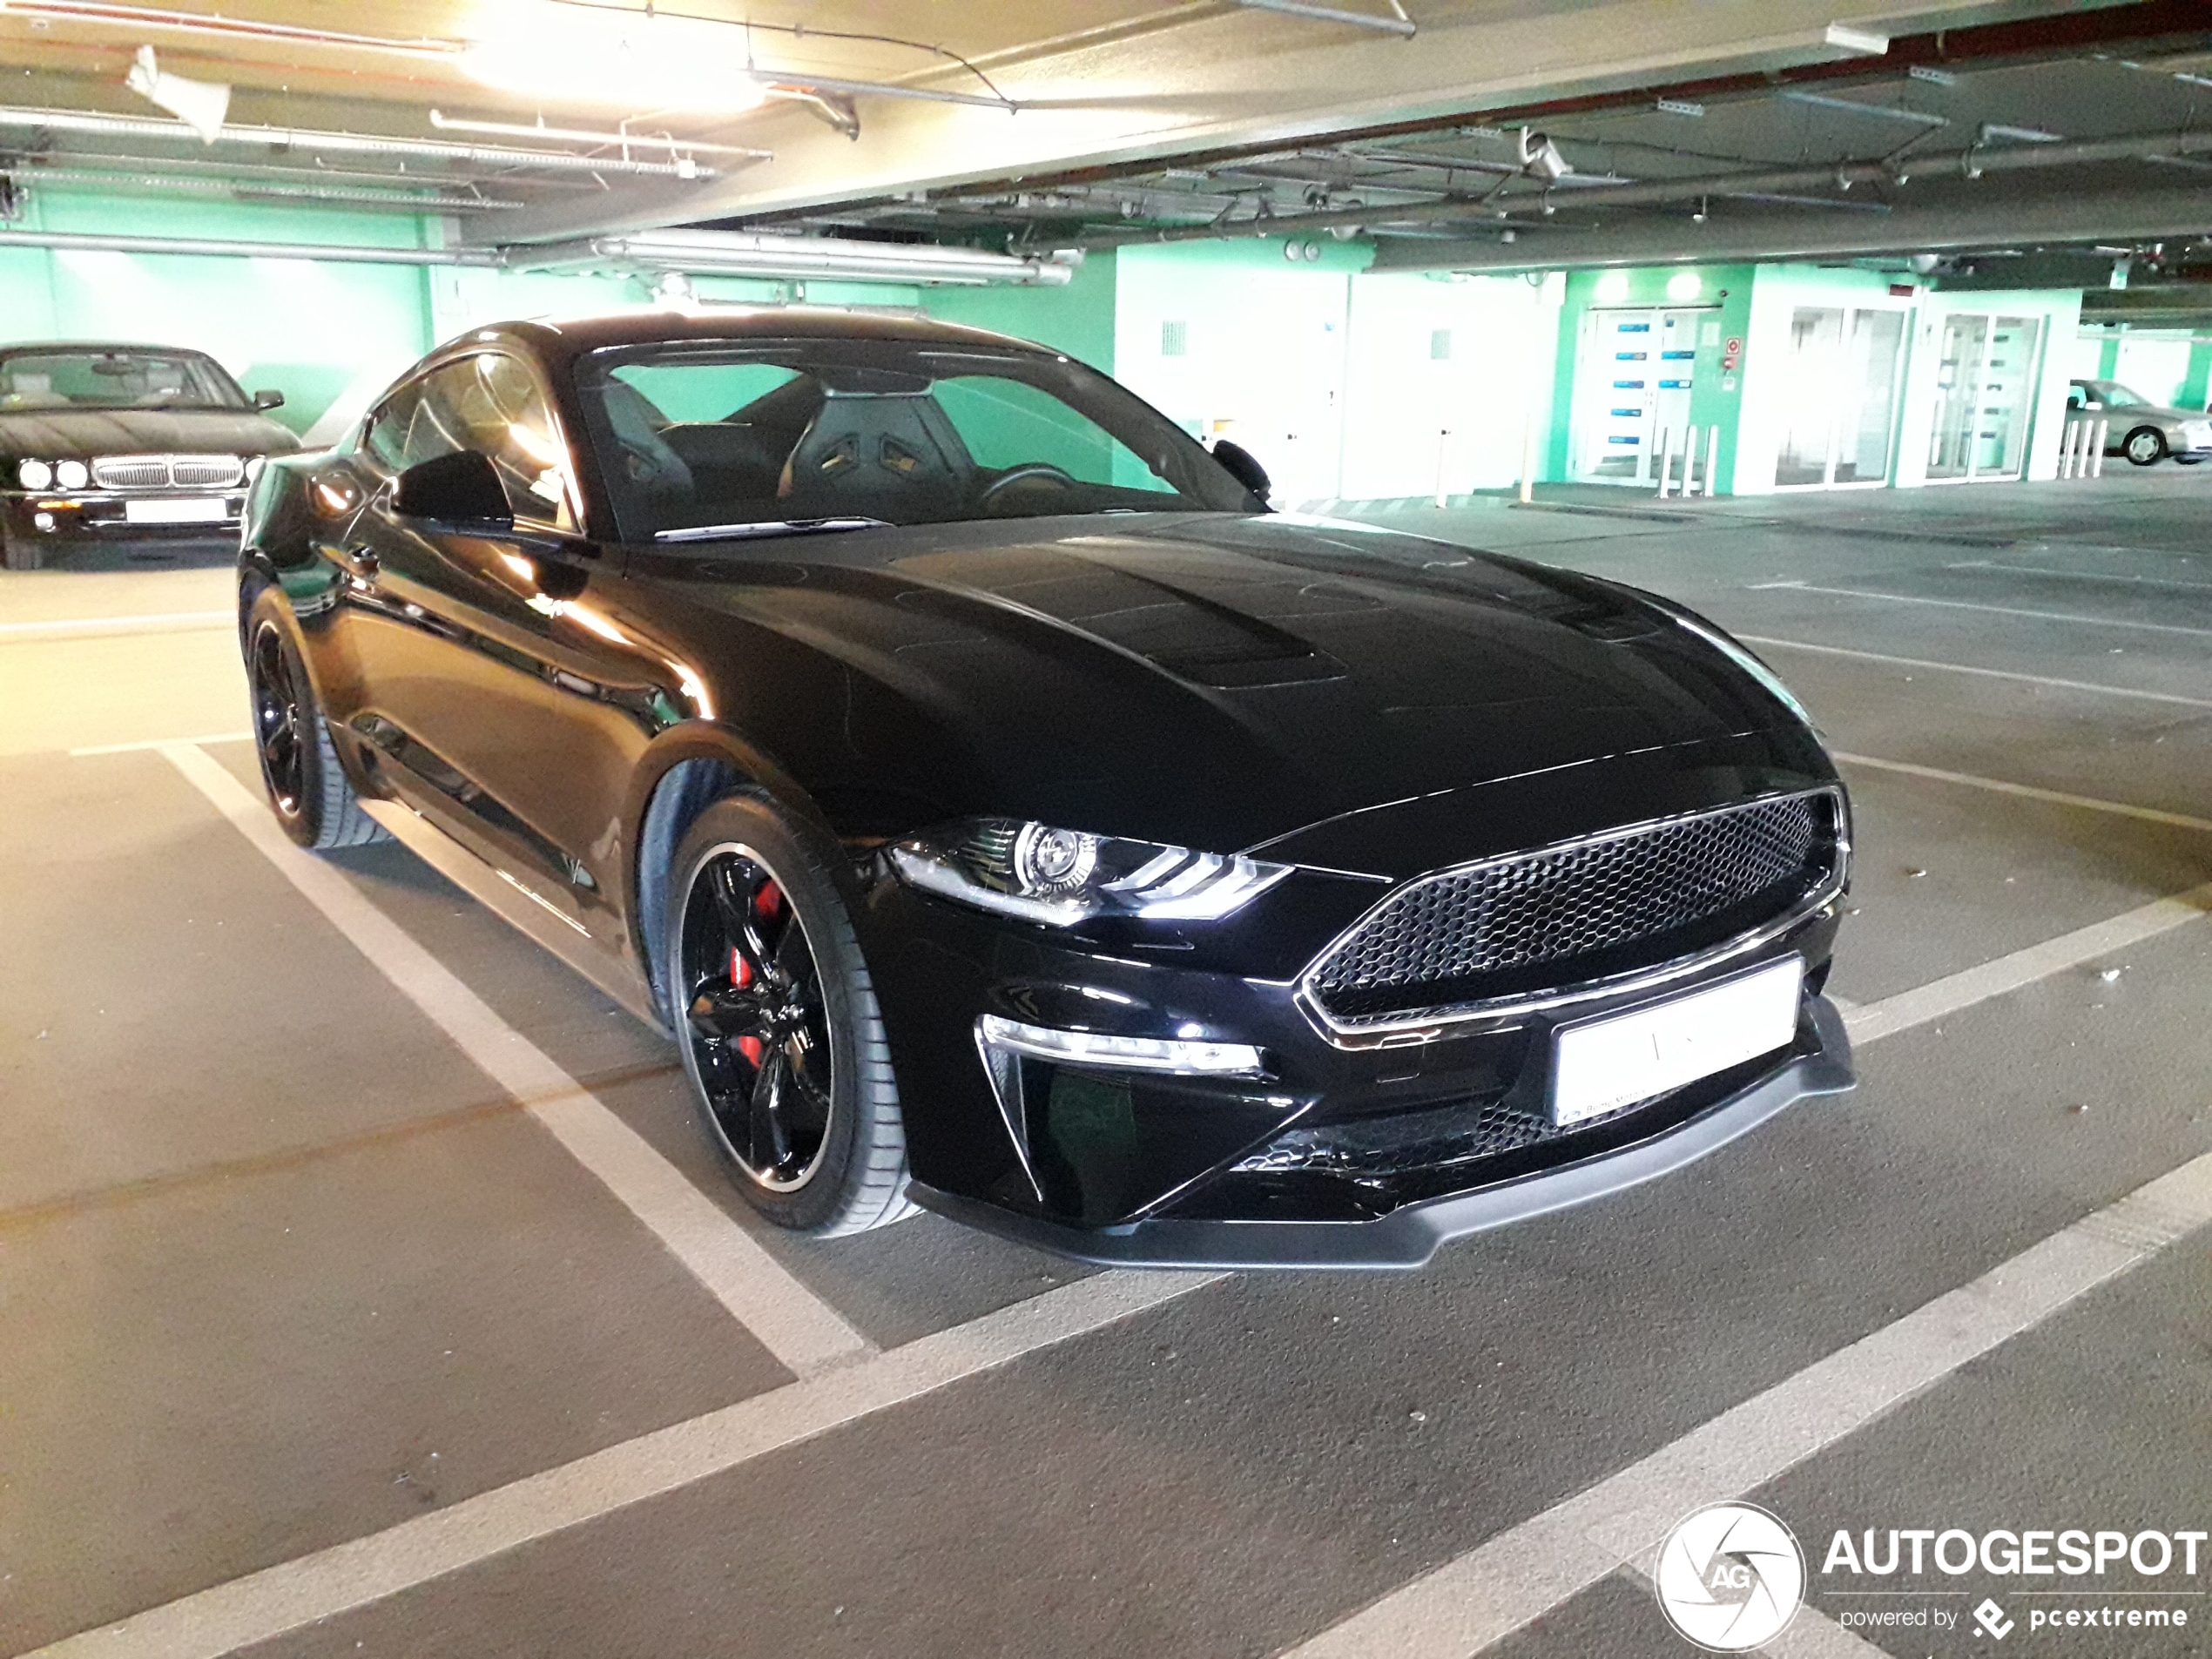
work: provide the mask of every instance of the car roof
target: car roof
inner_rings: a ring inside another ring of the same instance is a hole
[[[500,344],[525,348],[550,363],[560,363],[597,350],[665,342],[762,340],[836,339],[988,347],[1042,353],[1049,349],[1006,335],[911,314],[795,306],[715,306],[685,310],[632,310],[579,318],[520,320],[482,325],[444,343],[435,355],[445,356],[476,346]]]
[[[47,354],[73,353],[144,353],[199,357],[213,361],[210,354],[199,348],[153,343],[116,341],[15,341],[0,348],[0,357],[24,354]]]

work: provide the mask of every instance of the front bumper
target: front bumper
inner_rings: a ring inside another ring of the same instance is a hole
[[[1737,1139],[1803,1098],[1845,1093],[1856,1085],[1848,1037],[1834,1005],[1817,996],[1808,1001],[1799,1044],[1762,1076],[1687,1117],[1608,1151],[1441,1197],[1412,1203],[1372,1222],[1148,1218],[1117,1226],[1088,1229],[1060,1224],[915,1184],[909,1190],[922,1205],[988,1232],[1091,1263],[1116,1266],[1230,1269],[1328,1267],[1376,1270],[1419,1268],[1449,1241],[1598,1199],[1678,1170]]]
[[[136,545],[199,543],[237,544],[240,533],[245,500],[244,490],[172,489],[160,490],[0,491],[0,514],[10,538],[21,546],[66,548],[125,544]],[[148,522],[131,517],[131,502],[197,502],[219,499],[223,504],[222,517],[192,522]]]
[[[1146,952],[1055,938],[911,891],[889,877],[867,891],[856,914],[900,1083],[916,1199],[979,1227],[1087,1260],[1151,1264],[1418,1266],[1445,1240],[1644,1181],[1722,1144],[1797,1099],[1851,1086],[1847,1042],[1820,995],[1842,906],[1834,899],[1761,934],[1749,948],[1716,950],[1666,979],[1369,1044],[1332,1039],[1300,1004],[1294,977],[1251,977],[1204,961],[1204,943]],[[1805,991],[1793,1043],[1757,1060],[1567,1130],[1553,1124],[1548,1105],[1556,1028],[1689,992],[1792,954],[1806,965]],[[1097,1064],[1022,1060],[1018,1089],[993,1072],[977,1036],[981,1014],[1041,1027],[1252,1046],[1265,1056],[1261,1076],[1158,1075]],[[1298,940],[1285,954],[1302,963],[1312,950]]]

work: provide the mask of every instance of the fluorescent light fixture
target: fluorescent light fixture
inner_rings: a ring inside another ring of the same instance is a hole
[[[1703,103],[1676,98],[1661,98],[1656,100],[1656,108],[1661,112],[1692,118],[1701,118],[1706,113]]]
[[[1595,285],[1594,296],[1598,302],[1603,304],[1617,304],[1626,300],[1629,293],[1629,282],[1627,273],[1616,270],[1608,272],[1599,278]]]
[[[1824,30],[1824,44],[1842,51],[1871,56],[1886,55],[1891,41],[1887,35],[1838,23],[1831,23]]]
[[[1992,139],[2006,139],[2027,143],[2051,143],[2061,141],[2063,135],[2043,129],[1994,123],[1984,123],[1980,128],[1980,142],[1986,142]]]
[[[1666,287],[1666,294],[1670,300],[1685,302],[1697,299],[1703,292],[1702,276],[1693,271],[1683,271],[1676,273],[1669,279]]]
[[[1915,64],[1909,67],[1908,73],[1910,78],[1940,86],[1948,87],[1956,85],[1959,78],[1954,73],[1929,66]]]
[[[480,84],[552,105],[572,103],[640,110],[728,112],[754,109],[766,101],[766,90],[751,71],[744,30],[724,24],[631,11],[595,11],[508,4],[492,10],[461,58],[465,71]]]
[[[1190,1076],[1251,1076],[1263,1075],[1261,1050],[1251,1045],[1191,1040],[1125,1036],[1045,1028],[986,1014],[977,1020],[978,1037],[988,1049],[1060,1062],[1110,1069],[1150,1071]]]
[[[1948,118],[1899,106],[1871,103],[1838,97],[1789,89],[1779,95],[1782,99],[1867,117],[1907,122],[1930,128],[1948,126]]]

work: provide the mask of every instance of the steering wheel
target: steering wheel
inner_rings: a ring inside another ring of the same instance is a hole
[[[1012,467],[981,490],[978,497],[978,505],[988,505],[999,493],[1017,483],[1039,479],[1047,479],[1062,488],[1075,488],[1079,482],[1063,469],[1050,463],[1033,462]]]

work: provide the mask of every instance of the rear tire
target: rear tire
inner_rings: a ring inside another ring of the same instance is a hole
[[[34,570],[41,568],[41,551],[36,543],[26,543],[9,534],[4,528],[0,528],[0,569],[10,570]]]
[[[873,985],[833,874],[836,846],[760,794],[745,793],[711,805],[686,833],[672,862],[662,959],[678,1046],[709,1131],[740,1193],[777,1226],[820,1237],[853,1233],[890,1224],[911,1213],[902,1115]]]
[[[390,838],[362,808],[343,771],[290,631],[288,603],[279,590],[270,586],[255,595],[242,633],[258,760],[272,809],[288,837],[304,847],[320,851],[367,845]]]
[[[2143,427],[2129,432],[2122,445],[2123,453],[2131,463],[2139,466],[2149,466],[2166,456],[2168,450],[2163,435],[2155,428]]]

